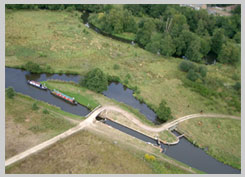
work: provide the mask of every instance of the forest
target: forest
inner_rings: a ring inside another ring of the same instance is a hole
[[[240,62],[241,25],[241,6],[237,5],[233,11],[231,16],[227,16],[209,15],[205,9],[197,10],[187,7],[182,7],[178,5],[152,4],[134,4],[116,5],[104,4],[96,5],[92,4],[70,5],[47,5],[43,4],[35,5],[27,4],[25,5],[6,5],[6,8],[13,9],[31,9],[35,10],[39,9],[60,10],[64,10],[71,11],[76,10],[84,12],[90,12],[89,21],[91,23],[105,32],[114,35],[125,33],[133,37],[135,42],[144,49],[153,53],[169,57],[171,56],[184,58],[199,63],[206,63],[208,59],[222,63],[235,65],[235,64]]]

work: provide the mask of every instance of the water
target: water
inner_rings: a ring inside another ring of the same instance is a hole
[[[119,130],[125,133],[135,137],[139,139],[148,143],[150,143],[157,146],[158,144],[157,145],[157,140],[151,138],[140,133],[136,131],[126,127],[115,122],[111,121],[107,119],[104,122],[105,124],[110,125],[110,126]]]
[[[195,168],[210,174],[240,174],[241,172],[240,170],[233,168],[218,161],[212,157],[208,155],[205,151],[195,146],[191,143],[184,137],[182,137],[177,145],[169,146],[168,146],[161,144],[162,149],[163,148],[167,148],[165,154],[188,165]],[[181,135],[174,131],[172,132],[178,136]]]
[[[27,80],[31,80],[42,81],[49,79],[57,79],[69,81],[73,81],[78,82],[79,78],[79,76],[73,75],[69,75],[61,74],[63,75],[55,74],[31,74],[31,73],[27,71],[23,71],[19,69],[7,68],[5,68],[5,88],[12,86],[16,91],[26,95],[32,96],[31,97],[48,103],[59,107],[64,111],[72,113],[76,115],[83,116],[87,115],[90,111],[85,107],[81,105],[73,105],[59,98],[52,95],[51,94],[49,90],[42,90],[40,89],[27,84]]]
[[[102,35],[106,37],[108,37],[115,40],[126,43],[131,44],[132,44],[132,41],[135,45],[136,43],[134,41],[127,39],[119,37],[103,32],[103,31],[92,24],[91,24],[88,22],[89,12],[85,12],[81,17],[83,20],[83,22],[86,26],[89,25],[89,28],[93,30],[97,33]],[[143,48],[143,46],[139,44],[137,45],[142,48]]]
[[[146,104],[142,103],[136,99],[133,95],[133,91],[132,90],[125,87],[122,84],[113,82],[109,85],[107,90],[103,92],[104,95],[110,98],[112,98],[120,102],[122,102],[138,110],[144,115],[146,116],[146,118],[156,124],[159,124],[159,121],[157,121],[157,117],[154,111],[151,110]]]
[[[29,85],[27,84],[27,80],[31,80],[42,81],[49,79],[59,79],[61,80],[78,82],[81,77],[76,75],[54,74],[32,74],[27,71],[23,71],[19,69],[5,68],[5,88],[12,86],[16,91],[30,96],[36,99],[44,101],[57,106],[63,110],[74,114],[84,116],[90,113],[88,109],[80,105],[72,105],[58,98],[51,95],[49,91],[45,91]],[[169,146],[161,144],[161,147],[165,150],[165,154],[190,166],[205,172],[210,173],[231,174],[233,173],[238,174],[242,171],[233,168],[218,161],[207,154],[201,149],[197,147],[190,143],[187,139],[183,137],[177,145]],[[104,92],[105,95],[116,100],[121,101],[138,109],[151,120],[154,121],[154,112],[148,108],[145,104],[140,104],[140,102],[133,97],[133,91],[127,88],[124,88],[122,84],[111,83],[108,87],[108,90]],[[156,140],[142,134],[133,130],[108,120],[107,119],[106,123],[117,129],[146,142],[149,142],[156,145]],[[178,135],[175,131],[174,133]]]

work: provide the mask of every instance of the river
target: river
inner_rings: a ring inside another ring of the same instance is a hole
[[[31,80],[42,81],[49,79],[57,79],[61,80],[78,82],[81,77],[77,75],[55,74],[31,74],[30,72],[18,69],[10,68],[5,67],[5,88],[11,86],[18,92],[28,95],[36,99],[44,101],[59,107],[63,110],[77,115],[84,116],[90,112],[87,108],[80,105],[72,105],[50,94],[50,92],[38,89],[27,84],[27,80]],[[201,149],[196,147],[183,137],[177,145],[169,146],[161,144],[165,154],[190,166],[198,169],[207,173],[232,174],[238,174],[242,171],[233,168],[218,161],[210,156]],[[135,107],[137,109],[148,118],[152,121],[154,121],[154,114],[150,113],[144,110],[150,109],[145,104],[141,105],[135,101],[135,99],[132,94],[133,92],[132,90],[123,88],[121,84],[112,83],[108,86],[108,90],[104,92],[104,96],[105,95],[116,100],[125,102],[125,103]],[[131,135],[144,141],[156,144],[156,140],[141,134],[121,125],[111,121],[107,120],[105,123],[119,130]]]

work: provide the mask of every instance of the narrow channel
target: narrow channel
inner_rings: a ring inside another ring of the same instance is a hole
[[[11,86],[18,92],[28,95],[36,99],[44,101],[59,107],[63,110],[74,114],[83,116],[87,115],[90,111],[86,108],[80,105],[75,106],[68,103],[50,94],[50,92],[41,90],[37,88],[31,86],[27,84],[27,80],[31,80],[42,81],[49,79],[57,79],[61,80],[78,82],[80,77],[81,76],[76,75],[56,74],[31,74],[30,72],[19,69],[9,68],[5,67],[5,88]],[[162,144],[160,145],[164,150],[165,154],[190,166],[205,172],[207,173],[232,174],[240,174],[241,170],[236,169],[222,163],[213,158],[207,154],[201,149],[197,147],[190,143],[187,139],[183,137],[177,145],[169,146]],[[105,123],[117,129],[146,142],[149,142],[155,145],[157,142],[153,139],[133,130],[111,121],[107,120]],[[110,98],[119,99],[113,97],[119,93],[121,98],[125,97],[128,99],[135,99],[131,94],[131,98],[129,95],[132,91],[126,89],[124,90],[121,84],[113,84],[113,89],[108,88],[108,90],[115,93],[106,92],[112,97]],[[135,102],[131,100],[132,104]],[[173,132],[176,134],[178,132]]]
[[[90,110],[85,107],[81,105],[73,105],[59,98],[52,95],[49,90],[42,90],[27,84],[27,80],[31,80],[42,81],[49,79],[56,79],[69,81],[73,81],[77,82],[79,80],[79,76],[75,75],[69,75],[61,74],[63,75],[55,74],[31,74],[30,72],[18,69],[10,68],[5,67],[5,88],[9,87],[13,87],[16,91],[26,95],[28,95],[38,100],[44,101],[48,103],[59,107],[63,110],[67,112],[69,112],[76,115],[83,116],[87,115],[90,111]]]

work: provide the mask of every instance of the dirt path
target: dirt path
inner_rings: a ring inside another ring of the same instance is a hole
[[[211,117],[220,118],[228,118],[232,119],[241,120],[240,117],[236,116],[227,115],[217,114],[193,114],[178,118],[170,122],[165,123],[159,126],[154,126],[146,125],[143,123],[137,118],[132,114],[122,109],[115,106],[104,106],[104,111],[115,111],[120,113],[122,114],[132,122],[139,126],[140,127],[148,131],[155,132],[160,132],[168,129],[178,124],[179,123],[189,119],[196,118],[201,118],[199,117],[208,118],[213,118]],[[106,112],[105,113],[106,116]]]
[[[101,109],[97,109],[86,119],[80,123],[76,126],[64,132],[59,135],[52,138],[44,142],[29,149],[8,159],[5,162],[5,166],[8,166],[20,160],[25,158],[26,157],[47,147],[55,143],[60,140],[65,138],[79,131],[93,122],[98,114],[101,112]]]
[[[233,119],[240,120],[240,117],[232,116],[228,115],[212,114],[194,114],[181,117],[172,121],[173,122],[166,123],[162,125],[157,127],[149,126],[144,124],[137,118],[132,114],[122,109],[115,106],[104,106],[95,110],[83,121],[76,126],[55,137],[51,138],[51,139],[44,142],[25,151],[10,158],[5,161],[5,166],[8,166],[28,156],[45,148],[55,143],[61,139],[65,138],[79,131],[85,127],[90,125],[94,122],[96,117],[102,112],[103,112],[104,110],[106,115],[106,111],[114,111],[118,112],[122,114],[127,118],[136,124],[140,127],[148,131],[155,132],[160,132],[169,128],[181,122],[192,118],[203,117],[210,117],[225,118],[229,118]]]

